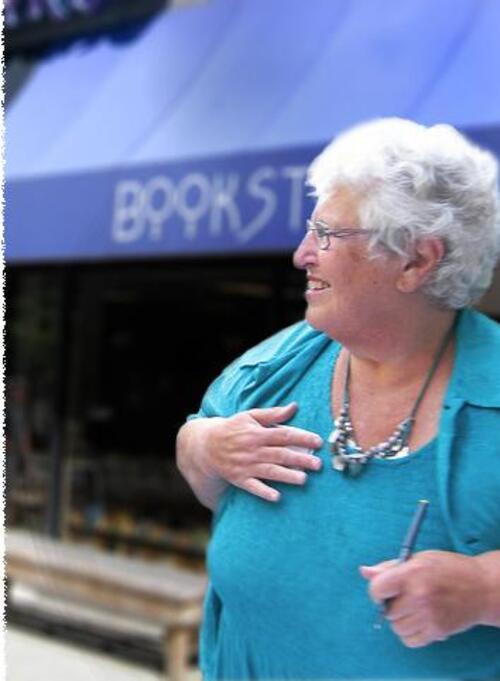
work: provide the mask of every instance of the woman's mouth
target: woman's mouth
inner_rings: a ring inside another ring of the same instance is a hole
[[[323,291],[331,287],[327,282],[314,278],[309,278],[307,281],[306,293],[315,293]]]
[[[305,298],[308,303],[312,305],[315,300],[319,300],[330,287],[330,285],[326,282],[317,278],[308,278],[307,283],[305,294]]]

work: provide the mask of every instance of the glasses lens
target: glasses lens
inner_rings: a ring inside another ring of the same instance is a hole
[[[329,248],[330,242],[328,230],[320,226],[315,227],[316,238],[318,246],[321,250],[326,250]]]
[[[317,232],[318,240],[318,244],[320,249],[322,250],[326,250],[329,248],[330,242],[329,235],[322,230],[321,229]]]
[[[321,250],[328,250],[330,243],[329,230],[328,230],[321,226],[308,221],[307,226],[307,231],[308,233],[312,232],[317,246]]]

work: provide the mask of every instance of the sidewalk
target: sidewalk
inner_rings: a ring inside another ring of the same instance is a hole
[[[47,636],[15,627],[11,624],[8,628],[5,641],[7,674],[6,681],[32,681],[37,678],[48,681],[164,681],[160,673],[96,652]],[[185,681],[201,681],[201,676],[197,670],[193,669]]]

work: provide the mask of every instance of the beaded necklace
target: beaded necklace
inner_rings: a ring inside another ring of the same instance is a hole
[[[409,415],[399,424],[387,440],[364,450],[357,444],[349,412],[350,408],[349,388],[351,355],[348,356],[343,392],[343,403],[338,418],[334,420],[334,428],[328,439],[332,457],[332,465],[333,469],[353,477],[359,475],[365,464],[375,457],[386,459],[398,456],[404,456],[409,453],[408,443],[412,428],[415,421],[417,411],[452,336],[454,328],[454,323],[447,332],[440,345]]]

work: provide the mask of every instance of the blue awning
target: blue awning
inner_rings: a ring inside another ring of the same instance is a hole
[[[306,166],[321,147],[337,132],[359,121],[379,116],[399,115],[426,123],[451,122],[485,145],[500,152],[500,89],[497,84],[500,61],[500,3],[488,0],[284,0],[212,0],[204,5],[170,9],[159,16],[131,41],[118,35],[78,42],[43,59],[6,114],[6,261],[28,262],[163,256],[167,254],[234,253],[290,250],[297,242],[304,218],[310,209],[303,185]]]

